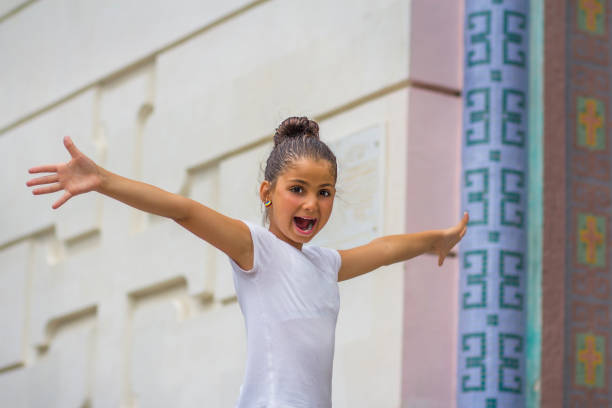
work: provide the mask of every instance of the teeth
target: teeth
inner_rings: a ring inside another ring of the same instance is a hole
[[[300,219],[308,221],[307,227],[305,228],[301,228],[296,221],[296,225],[300,230],[304,231],[308,231],[312,230],[315,223],[315,219],[313,218],[295,217],[297,219],[295,220]]]

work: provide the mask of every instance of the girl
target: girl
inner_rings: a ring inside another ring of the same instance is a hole
[[[436,252],[440,266],[449,252],[466,233],[468,218],[467,212],[457,225],[448,229],[381,237],[359,247],[339,251],[307,244],[326,224],[332,212],[337,174],[336,158],[326,144],[319,140],[317,123],[304,117],[291,117],[281,123],[274,136],[274,147],[267,161],[264,180],[260,187],[260,197],[265,207],[268,229],[245,221],[229,218],[191,199],[167,192],[153,186],[116,175],[100,167],[78,150],[69,137],[64,137],[64,144],[71,156],[70,162],[31,168],[29,173],[53,173],[27,181],[27,186],[46,185],[33,190],[33,194],[45,194],[64,190],[63,194],[51,207],[56,210],[71,197],[91,191],[96,191],[144,211],[170,218],[228,255],[233,271],[234,283],[247,331],[247,355],[246,372],[236,407],[331,407],[331,386],[336,322],[339,309],[338,282],[364,274],[384,265],[404,261],[426,252]]]

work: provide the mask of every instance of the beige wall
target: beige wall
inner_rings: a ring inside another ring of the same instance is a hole
[[[96,194],[74,198],[56,212],[50,209],[54,196],[33,197],[25,185],[27,168],[37,164],[68,160],[60,139],[70,134],[81,149],[110,170],[192,197],[231,216],[260,221],[262,211],[256,195],[260,164],[269,153],[271,132],[286,115],[308,115],[320,119],[322,138],[338,149],[341,169],[339,184],[343,202],[337,202],[333,219],[352,226],[332,225],[320,241],[337,248],[382,234],[402,233],[405,227],[410,3],[406,0],[297,1],[163,1],[95,2],[51,0],[22,3],[6,3],[0,10],[0,47],[2,62],[0,114],[0,209],[0,407],[151,407],[234,406],[244,371],[246,347],[244,329],[226,257],[168,220],[154,218]],[[403,265],[395,265],[340,284],[341,301],[333,379],[333,407],[400,407],[404,292]]]

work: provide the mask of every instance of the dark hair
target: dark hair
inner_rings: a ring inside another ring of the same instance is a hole
[[[265,179],[273,185],[280,174],[295,161],[304,157],[316,160],[327,160],[330,164],[330,169],[335,182],[337,179],[337,168],[336,157],[328,146],[319,139],[319,127],[316,122],[305,117],[289,117],[281,123],[276,130],[274,137],[274,147],[267,160],[264,175]]]

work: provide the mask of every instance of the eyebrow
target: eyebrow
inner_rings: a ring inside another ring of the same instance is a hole
[[[297,182],[305,185],[309,185],[309,183],[303,180],[299,179],[293,179],[288,181],[293,182]],[[318,187],[328,187],[326,186],[335,187],[330,183],[324,183],[326,184],[322,184]]]

